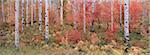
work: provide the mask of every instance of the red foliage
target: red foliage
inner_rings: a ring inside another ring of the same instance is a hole
[[[60,32],[56,32],[53,36],[55,36],[56,43],[57,43],[61,44],[63,37]]]
[[[112,31],[110,26],[106,32],[105,31],[106,36],[105,40],[109,42],[111,42],[111,40],[113,40],[117,39],[116,36],[117,38],[117,33],[119,30],[119,24],[115,23],[113,25],[113,29]]]
[[[78,43],[81,39],[81,32],[77,30],[70,30],[66,32],[65,33],[64,37],[63,34],[62,36],[60,32],[56,32],[54,35],[55,37],[56,43],[62,44],[71,43]]]
[[[140,23],[141,22],[139,22],[142,17],[142,3],[132,2],[131,1],[130,8],[130,18],[131,16],[130,23],[130,30],[138,28],[138,27]]]
[[[80,41],[81,39],[81,32],[77,30],[69,30],[71,31],[67,31],[65,34],[65,38],[67,38],[69,42],[76,43]]]
[[[94,19],[95,21],[104,22],[110,22],[111,20],[111,11],[110,13],[111,9],[110,11],[111,6],[110,2],[102,2],[100,3],[96,2],[95,5]],[[131,1],[130,6],[130,15],[131,19],[130,20],[130,29],[133,29],[137,27],[138,26],[134,26],[139,23],[140,19],[142,16],[141,17],[142,11],[142,5],[141,7],[142,3],[140,2],[138,3],[134,1]],[[78,20],[78,25],[80,26],[81,25],[82,27],[83,23],[82,25],[83,21],[83,1],[77,0],[78,4],[77,2],[78,5],[76,6],[79,6],[79,10],[77,10],[81,12],[78,12],[77,16],[76,17]],[[91,22],[91,18],[92,12],[91,14],[92,9],[91,2],[92,1],[88,0],[86,7],[86,18],[87,16],[86,20],[87,24]],[[117,0],[114,2],[114,21],[117,23],[119,23],[119,18],[120,6]],[[68,8],[69,11],[67,17],[68,22],[73,22],[73,15],[71,5],[71,3],[67,3],[70,4],[68,6],[69,10]]]

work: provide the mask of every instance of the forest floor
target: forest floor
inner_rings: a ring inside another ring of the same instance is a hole
[[[44,41],[44,33],[38,33],[41,31],[38,31],[38,26],[32,26],[29,28],[26,27],[24,31],[25,32],[21,32],[20,30],[20,48],[18,49],[17,50],[14,46],[14,38],[15,34],[14,29],[14,25],[4,24],[2,24],[0,28],[0,33],[1,31],[0,38],[0,55],[123,55],[124,53],[124,49],[126,48],[123,42],[123,37],[117,37],[117,40],[119,41],[112,40],[112,41],[108,43],[108,42],[101,39],[100,40],[97,44],[93,44],[88,40],[80,40],[78,43],[74,44],[69,44],[65,42],[64,44],[57,43],[56,37],[57,39],[57,34],[56,34],[58,30],[54,30],[54,27],[50,27],[50,40],[48,44],[45,44]],[[145,38],[139,34],[134,33],[130,33],[130,35],[131,41],[130,41],[132,46],[131,47],[129,50],[129,54],[132,55],[150,55],[150,49],[147,44],[149,43],[147,39],[148,38]],[[64,35],[63,32],[66,32],[68,30],[74,28],[70,26],[65,25],[64,30],[60,31],[62,33],[62,37]],[[98,30],[96,33],[99,38],[104,38],[105,36],[103,32],[100,32],[99,34]],[[118,32],[117,35],[122,36],[124,35],[120,33],[122,32]],[[84,36],[88,36],[90,32],[89,32]],[[104,29],[99,29],[102,30]],[[93,39],[96,40],[98,39]]]

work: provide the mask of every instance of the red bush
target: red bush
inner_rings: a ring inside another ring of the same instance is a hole
[[[65,34],[65,38],[69,39],[68,40],[68,42],[72,43],[76,43],[80,41],[81,39],[81,32],[77,30],[72,30],[74,29],[67,31]]]

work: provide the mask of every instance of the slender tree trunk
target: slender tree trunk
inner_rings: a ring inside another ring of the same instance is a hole
[[[24,23],[25,19],[25,15],[24,17],[25,12],[24,14],[25,8],[24,7],[25,3],[24,0],[22,0],[22,31],[24,31],[25,21]]]
[[[150,0],[148,0],[146,1],[149,6],[148,7],[148,16],[149,24],[148,22],[149,26],[149,39],[150,37],[150,7],[149,9],[150,5]]]
[[[9,11],[10,6],[9,2],[10,4],[10,0],[7,0],[7,17],[5,18],[9,19],[10,13],[10,9]],[[7,20],[6,21],[7,23]]]
[[[54,0],[53,4],[54,2],[54,5],[55,17],[54,16],[56,23],[59,23],[60,18],[59,20],[58,17],[59,19],[58,8],[58,4],[59,0]]]
[[[148,38],[149,36],[149,48],[150,46],[150,8],[149,8],[148,9],[148,13],[149,25],[149,31],[148,36],[149,34]],[[147,0],[149,6],[150,7],[150,0]]]
[[[142,17],[143,21],[145,17],[145,9],[144,4],[145,6],[145,0],[142,0],[142,11],[143,9],[142,13],[143,12]]]
[[[45,17],[45,32],[46,30],[45,35],[45,42],[48,43],[49,30],[49,17],[48,19],[49,15],[48,16],[49,7],[48,0],[45,0],[45,14],[46,12]]]
[[[125,42],[127,46],[128,47],[124,50],[127,52],[128,52],[128,50],[130,47],[129,39],[130,41],[129,34],[129,1],[131,0],[124,0],[124,34]]]
[[[49,0],[49,12],[50,10],[49,15],[51,16],[52,12],[51,14],[52,8],[52,0]],[[50,17],[49,17],[50,20],[52,18]]]
[[[4,10],[4,0],[1,0],[2,10],[2,19],[4,23],[6,21],[5,17],[4,13],[5,15]]]
[[[11,16],[13,15],[12,9],[13,10],[12,6],[13,7],[12,3],[13,4],[12,0],[10,0],[10,4],[9,2],[10,6],[10,13],[9,11],[10,15]],[[9,17],[11,18],[13,17],[11,17]]]
[[[84,5],[83,3],[83,13],[84,11],[83,16],[83,30],[85,34],[86,30],[86,2],[88,1],[84,0],[83,1]]]
[[[39,0],[39,30],[42,31],[42,0]]]
[[[28,5],[29,7],[29,0],[26,0],[26,25],[28,28],[29,24],[29,19],[28,21],[29,17],[29,10],[28,12],[29,8]]]
[[[52,0],[49,0],[49,7],[51,10],[52,6]]]
[[[34,16],[34,24],[36,21],[36,17],[37,19],[36,14],[36,2],[38,1],[34,0],[33,8]]]
[[[77,29],[77,20],[76,13],[77,15],[76,10],[76,1],[74,0],[72,0],[72,4],[73,12],[73,16],[74,22],[73,20],[74,25],[74,29]]]
[[[61,0],[60,4],[61,2],[60,14],[61,25],[63,25],[63,0]]]
[[[120,31],[122,31],[122,0],[120,0]]]
[[[15,0],[15,45],[18,49],[19,45],[19,0]]]
[[[95,4],[95,0],[92,0],[92,17],[91,26],[91,30],[89,31],[94,32],[94,16]]]
[[[34,2],[35,1],[31,0],[31,25],[32,27],[33,23],[34,18],[33,20],[34,16],[33,18],[34,11],[33,8]]]
[[[111,29],[113,32],[114,28],[113,30],[114,24],[114,0],[111,0]]]

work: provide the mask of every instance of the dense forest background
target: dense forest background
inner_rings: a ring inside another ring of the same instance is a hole
[[[125,12],[124,6],[125,8],[125,4],[124,0],[1,0],[0,3],[0,55],[54,55],[123,55],[125,47],[129,47],[129,51],[128,49],[129,54],[134,55],[150,55],[150,5],[150,1],[148,0],[129,0],[129,29],[128,27],[129,33],[129,42],[130,46],[126,46],[126,39],[124,39],[126,34],[124,33],[126,32],[124,28],[125,22]]]

